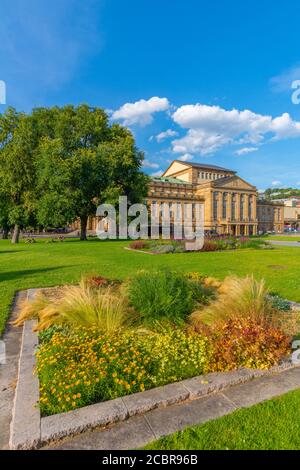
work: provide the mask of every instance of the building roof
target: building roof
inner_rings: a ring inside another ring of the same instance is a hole
[[[184,184],[182,185],[191,184],[178,178],[166,177],[152,177],[151,179],[155,182],[171,183],[174,184]]]
[[[180,160],[173,160],[175,161],[183,164],[188,166],[200,168],[212,169],[217,170],[233,173],[234,173],[235,175],[236,171],[232,170],[222,167],[210,164],[201,163],[195,162],[184,162]]]

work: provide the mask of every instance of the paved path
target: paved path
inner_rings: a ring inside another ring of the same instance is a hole
[[[229,414],[237,409],[247,407],[272,398],[296,389],[300,388],[300,366],[274,375],[255,379],[250,382],[229,388],[223,391],[196,400],[151,411],[142,416],[133,417],[123,422],[105,429],[98,429],[67,439],[59,444],[45,447],[44,449],[55,449],[66,450],[70,449],[101,450],[123,450],[140,448],[161,437],[183,429],[188,426],[199,424]]]
[[[13,327],[8,323],[2,339],[5,341],[6,351],[6,365],[0,365],[0,450],[8,449],[10,426],[16,381],[18,368],[18,363],[22,331],[22,328],[17,328]],[[17,295],[17,299],[15,302],[15,306],[13,309],[13,314],[10,320],[15,319],[18,314],[18,304],[23,295],[23,297],[27,294],[23,292]]]
[[[268,240],[268,242],[274,245],[283,246],[287,246],[300,247],[300,242],[294,241],[282,241],[272,240]]]

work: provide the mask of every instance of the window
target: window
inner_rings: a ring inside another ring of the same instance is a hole
[[[227,193],[223,193],[223,197],[222,210],[222,218],[225,219],[226,219],[227,215]]]
[[[252,208],[253,200],[252,196],[249,196],[248,205],[248,214],[249,220],[252,220]]]
[[[245,196],[242,194],[240,197],[240,219],[243,220],[244,218],[244,206]]]
[[[236,200],[236,194],[234,193],[232,194],[231,207],[231,214],[232,220],[235,220],[236,214],[235,208]]]
[[[212,173],[209,173],[209,179],[212,179]]]
[[[218,216],[218,192],[214,192],[213,195],[213,219],[216,220],[217,220]]]

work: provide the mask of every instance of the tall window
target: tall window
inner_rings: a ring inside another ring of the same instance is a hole
[[[252,196],[249,196],[248,203],[248,214],[249,220],[252,220],[252,211],[253,213],[252,208],[253,200]]]
[[[243,194],[240,197],[240,219],[243,220],[244,220],[244,204],[245,198]]]
[[[222,218],[225,219],[226,219],[227,215],[227,193],[223,193],[222,210]]]
[[[234,193],[232,193],[231,208],[231,214],[232,220],[235,220],[236,214],[236,209],[235,211],[236,207],[235,208],[236,200],[236,194]]]
[[[213,219],[216,220],[217,220],[218,216],[218,192],[214,192],[213,195]]]

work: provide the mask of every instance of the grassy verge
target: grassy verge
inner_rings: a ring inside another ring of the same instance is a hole
[[[168,437],[159,440],[146,447],[147,449],[160,450],[261,450],[300,450],[299,419],[300,421],[300,390],[286,394],[279,398],[265,402],[247,409],[242,409],[222,418],[211,421],[203,425],[192,427]]]
[[[67,283],[77,283],[83,273],[96,272],[109,278],[122,279],[139,269],[144,269],[158,268],[166,266],[186,272],[191,271],[196,271],[222,279],[230,274],[236,274],[242,276],[253,273],[256,278],[265,278],[268,286],[285,297],[295,301],[300,301],[300,249],[291,247],[277,247],[273,250],[248,250],[196,253],[180,253],[173,255],[148,256],[144,254],[123,249],[129,242],[92,240],[87,242],[81,242],[76,239],[60,243],[46,244],[43,239],[32,245],[22,242],[18,245],[11,245],[9,241],[0,240],[0,333],[3,331],[13,297],[17,290],[35,287],[42,287],[60,285]]]

